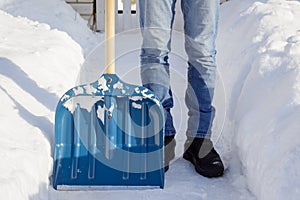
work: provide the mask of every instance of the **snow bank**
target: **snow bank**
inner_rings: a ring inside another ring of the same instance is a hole
[[[95,42],[97,40],[99,44],[100,38],[97,34],[93,34],[89,29],[86,21],[80,17],[80,15],[69,5],[65,3],[65,0],[47,0],[42,2],[42,4],[40,0],[1,0],[0,4],[0,8],[6,12],[16,17],[21,16],[37,22],[42,23],[49,25],[51,29],[57,29],[64,32],[68,33],[71,38],[75,41],[82,47],[85,54],[90,52],[95,46]]]
[[[83,49],[88,49],[90,44],[86,42],[90,39],[96,43],[95,38],[90,37],[93,33],[81,28],[85,26],[86,21],[76,20],[70,15],[69,6],[58,0],[45,1],[27,0],[29,1],[8,0],[0,2],[0,93],[1,98],[0,111],[0,131],[1,135],[0,142],[0,197],[12,200],[40,199],[48,199],[49,178],[52,170],[53,140],[53,124],[55,107],[59,97],[68,89],[74,85],[80,66],[84,61]],[[77,33],[70,36],[68,32]],[[70,31],[71,27],[77,31]]]
[[[220,29],[218,43],[218,57],[219,67],[225,85],[227,100],[227,115],[222,140],[232,140],[235,147],[232,151],[237,151],[242,163],[250,190],[260,199],[269,200],[284,199],[298,199],[300,194],[300,139],[299,134],[300,126],[299,122],[300,114],[299,98],[300,92],[300,2],[296,1],[281,1],[277,0],[259,1],[251,1],[233,0],[222,5]]]

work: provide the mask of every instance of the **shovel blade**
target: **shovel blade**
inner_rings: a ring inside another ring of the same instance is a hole
[[[55,124],[55,147],[53,173],[53,188],[60,190],[80,190],[99,189],[109,187],[128,187],[130,186],[138,188],[151,187],[164,187],[164,155],[163,151],[164,121],[164,116],[162,107],[159,101],[152,92],[143,87],[124,83],[116,75],[104,74],[101,78],[93,83],[75,87],[69,90],[60,100],[56,109]]]

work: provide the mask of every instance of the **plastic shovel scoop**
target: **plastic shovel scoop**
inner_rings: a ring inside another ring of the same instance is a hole
[[[128,84],[124,82],[115,74],[114,63],[114,25],[115,17],[114,13],[115,3],[111,0],[106,0],[106,73],[93,83],[77,86],[66,92],[59,101],[56,109],[55,124],[55,145],[53,175],[52,177],[53,187],[58,190],[86,190],[107,188],[133,187],[135,188],[164,187],[164,160],[163,156],[164,116],[162,107],[159,101],[151,91],[144,87]]]

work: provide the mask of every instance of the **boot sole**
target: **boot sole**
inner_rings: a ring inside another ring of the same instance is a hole
[[[192,155],[188,152],[186,152],[183,154],[183,158],[188,161],[192,163],[194,165],[195,169],[195,171],[201,175],[206,177],[209,178],[214,178],[219,177],[223,175],[223,170],[219,172],[215,173],[213,173],[204,169],[203,169],[200,167],[196,167],[196,162]]]

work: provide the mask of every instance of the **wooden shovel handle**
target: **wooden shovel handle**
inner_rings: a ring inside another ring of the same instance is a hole
[[[109,74],[115,74],[115,27],[115,0],[106,0],[105,3],[105,61],[106,73]]]

